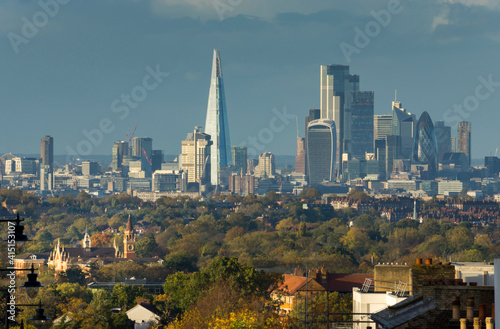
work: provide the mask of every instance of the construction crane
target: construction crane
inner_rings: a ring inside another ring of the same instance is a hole
[[[142,151],[145,158],[151,170],[152,163],[152,159],[148,158],[146,151],[145,152],[144,148],[142,148]]]
[[[136,129],[138,125],[138,123],[136,123],[136,124],[133,131],[131,135],[129,137],[130,128],[128,129],[125,139],[125,141],[130,142],[132,139],[135,133]]]

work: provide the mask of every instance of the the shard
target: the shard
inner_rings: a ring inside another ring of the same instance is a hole
[[[209,94],[205,127],[205,133],[210,135],[213,143],[211,146],[211,185],[220,185],[220,169],[231,165],[231,147],[228,121],[221,64],[220,52],[214,49],[210,89]]]

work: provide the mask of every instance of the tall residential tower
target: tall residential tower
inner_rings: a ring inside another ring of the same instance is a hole
[[[458,122],[458,130],[457,134],[458,144],[457,150],[459,153],[463,153],[467,156],[469,163],[470,166],[471,162],[471,122],[465,121],[462,121]]]

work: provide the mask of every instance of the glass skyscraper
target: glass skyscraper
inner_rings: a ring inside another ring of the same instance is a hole
[[[211,78],[205,127],[205,133],[210,135],[213,143],[211,146],[211,185],[220,185],[220,169],[231,165],[231,148],[228,122],[221,63],[219,50],[214,50],[213,57],[213,61]]]
[[[412,153],[412,149],[415,127],[416,119],[415,115],[408,112],[403,108],[401,103],[395,100],[392,104],[392,135],[399,136],[400,142],[399,140],[400,148],[398,151],[398,157],[401,157],[403,159],[409,159]]]
[[[351,123],[350,121],[351,129],[351,142],[350,149],[352,156],[360,160],[365,159],[365,153],[373,153],[374,147],[374,91],[351,91]]]
[[[349,66],[343,65],[322,65],[320,69],[320,74],[321,78],[320,101],[321,119],[327,119],[335,121],[336,133],[336,167],[341,174],[342,170],[342,157],[346,143],[346,139],[350,141],[350,117],[351,91],[359,91],[359,75],[354,75],[349,73]]]
[[[310,185],[321,183],[325,180],[330,182],[334,180],[335,161],[335,157],[337,153],[336,144],[336,126],[334,121],[327,119],[318,119],[310,122],[307,129],[306,136],[308,172],[308,181]]]
[[[436,172],[438,167],[438,161],[437,142],[434,125],[428,113],[424,110],[417,124],[413,145],[413,152],[412,159],[414,163],[422,163],[428,165],[428,171]]]

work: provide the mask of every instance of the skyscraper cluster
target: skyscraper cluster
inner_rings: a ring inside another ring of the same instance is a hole
[[[296,172],[305,174],[309,183],[313,185],[324,182],[344,182],[357,178],[369,177],[380,180],[390,179],[393,174],[402,171],[418,172],[424,178],[435,177],[442,162],[445,169],[453,167],[461,156],[455,153],[454,139],[451,135],[451,129],[440,120],[434,124],[428,113],[424,111],[420,119],[405,109],[397,98],[392,103],[390,114],[374,115],[374,91],[360,91],[360,76],[349,73],[349,65],[321,65],[320,70],[320,109],[313,109],[305,119],[305,142],[298,135],[297,143]],[[463,153],[470,163],[470,122],[459,122],[457,131],[458,153]],[[332,154],[333,160],[328,162]]]

